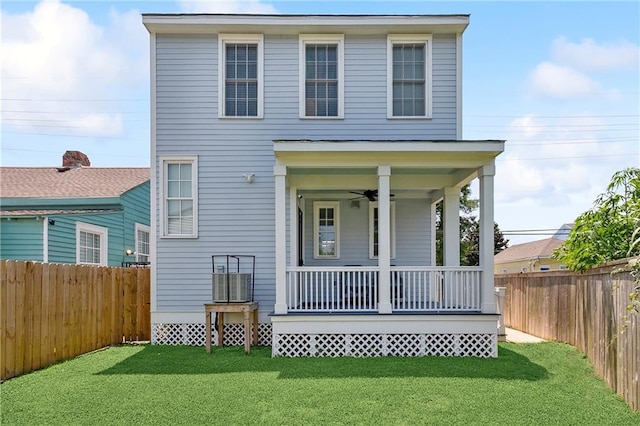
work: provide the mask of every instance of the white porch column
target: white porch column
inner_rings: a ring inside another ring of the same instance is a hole
[[[378,167],[378,254],[379,276],[379,301],[378,312],[386,314],[392,313],[391,297],[390,292],[390,285],[391,239],[391,227],[390,222],[391,218],[390,209],[390,181],[391,167],[387,165],[382,165]]]
[[[274,309],[275,314],[287,314],[286,289],[286,224],[286,166],[278,165],[274,165],[275,187],[275,279],[276,297]]]
[[[431,202],[430,207],[430,232],[431,236],[430,241],[430,254],[430,266],[436,266],[437,260],[437,228],[436,224],[437,208],[437,202]]]
[[[496,309],[494,297],[494,187],[494,183],[495,167],[493,162],[490,163],[484,166],[479,171],[479,189],[480,193],[479,208],[479,260],[482,271],[482,287],[481,291],[482,313],[496,313]]]
[[[460,266],[460,219],[459,215],[460,209],[460,187],[448,187],[444,189],[443,212],[443,266]]]

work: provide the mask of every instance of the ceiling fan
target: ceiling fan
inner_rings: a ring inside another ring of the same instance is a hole
[[[370,202],[375,202],[378,195],[378,190],[376,189],[372,189],[374,190],[366,190],[362,192],[353,191],[349,191],[350,193],[359,195],[359,197],[355,197],[350,199],[350,200],[354,200],[362,198],[367,198]],[[389,194],[392,198],[395,194]]]

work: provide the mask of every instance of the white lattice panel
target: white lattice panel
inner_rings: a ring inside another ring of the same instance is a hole
[[[152,344],[176,345],[205,346],[205,328],[204,324],[191,324],[162,323],[158,324],[152,324]]]
[[[175,345],[205,346],[205,325],[197,323],[156,323],[152,325],[152,344]],[[242,324],[238,323],[225,324],[225,329],[223,345],[232,346],[244,346],[244,329]],[[270,346],[272,341],[271,332],[272,328],[270,323],[260,323],[258,327],[258,344],[262,346]],[[212,344],[217,345],[217,332],[215,328],[212,331]]]
[[[394,334],[390,335],[387,335],[388,349],[387,354],[391,356],[403,356],[407,357],[416,356],[420,356],[424,354],[424,335],[414,334]]]
[[[324,356],[328,357],[347,356],[365,357],[390,355],[395,356],[460,356],[497,357],[497,336],[489,334],[413,334],[395,335],[373,334],[357,334],[351,335],[333,334],[300,335],[294,334],[274,335],[274,346],[273,355],[294,357],[301,356]]]

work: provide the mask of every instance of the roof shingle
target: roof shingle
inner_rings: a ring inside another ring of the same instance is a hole
[[[554,250],[562,245],[563,241],[555,238],[548,238],[546,239],[520,244],[514,245],[495,255],[494,259],[494,263],[504,263],[522,260],[540,258],[549,258],[553,254]]]
[[[0,172],[0,198],[57,198],[116,197],[150,179],[150,168],[106,168],[84,167],[59,171],[54,167],[1,167]]]

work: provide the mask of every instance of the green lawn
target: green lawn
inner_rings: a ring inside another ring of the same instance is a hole
[[[523,345],[500,344],[498,359],[453,358],[270,358],[270,348],[255,348],[246,356],[240,347],[214,349],[209,355],[200,347],[138,346],[116,347],[93,353],[0,384],[2,425],[26,424],[30,425],[219,424],[283,424],[292,425],[323,424],[496,425],[640,425],[640,413],[635,413],[597,378],[583,355],[570,346],[553,343]]]

